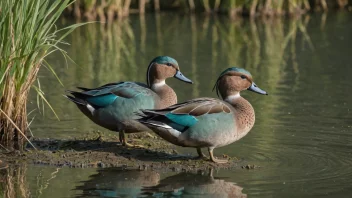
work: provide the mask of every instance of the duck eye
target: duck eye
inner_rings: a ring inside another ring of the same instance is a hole
[[[246,76],[243,75],[239,76],[243,79],[246,79]]]
[[[166,63],[167,66],[172,66],[172,64],[170,63]]]

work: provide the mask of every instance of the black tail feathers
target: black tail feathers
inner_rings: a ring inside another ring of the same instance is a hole
[[[87,105],[87,102],[86,101],[69,95],[62,95],[71,101],[77,104],[85,106]],[[66,91],[70,93],[72,92],[70,91]]]

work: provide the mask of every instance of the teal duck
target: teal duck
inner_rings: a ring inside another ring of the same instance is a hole
[[[166,78],[174,77],[187,83],[192,83],[192,81],[183,75],[176,60],[167,56],[158,56],[152,60],[147,69],[147,84],[136,82],[122,82],[110,83],[97,88],[89,89],[91,88],[76,87],[82,91],[73,91],[67,90],[66,92],[72,95],[65,95],[68,99],[76,104],[80,111],[95,123],[110,130],[119,132],[119,138],[122,145],[131,146],[125,139],[125,133],[133,133],[137,132],[150,131],[150,129],[142,124],[134,120],[139,117],[135,114],[141,109],[157,109],[164,108],[177,103],[177,96],[173,89],[165,83]]]
[[[223,72],[219,76],[214,87],[218,95],[220,94],[223,100],[212,98],[197,98],[162,109],[156,110],[143,110],[143,115],[138,121],[146,125],[162,138],[176,145],[186,147],[196,147],[199,157],[205,157],[200,148],[208,148],[210,159],[214,162],[226,164],[227,160],[216,159],[213,155],[213,149],[228,145],[244,137],[251,129],[255,122],[255,115],[253,107],[247,100],[240,96],[240,91],[249,90],[261,94],[267,95],[267,93],[259,88],[253,81],[251,74],[243,68],[232,67],[227,69]]]

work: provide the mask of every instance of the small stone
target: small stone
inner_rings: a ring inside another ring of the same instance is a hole
[[[230,158],[228,155],[224,154],[223,155],[222,154],[223,158]]]
[[[97,165],[98,167],[103,168],[105,167],[105,164],[101,162],[98,162]]]
[[[241,167],[244,169],[254,169],[257,167],[255,165],[251,165],[249,164]]]

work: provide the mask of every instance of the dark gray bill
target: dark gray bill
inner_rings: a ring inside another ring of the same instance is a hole
[[[178,70],[174,76],[176,78],[187,83],[193,84],[193,82],[182,74],[179,70]]]
[[[265,91],[261,89],[260,89],[253,81],[251,85],[248,89],[249,90],[260,94],[267,95],[269,94]]]

